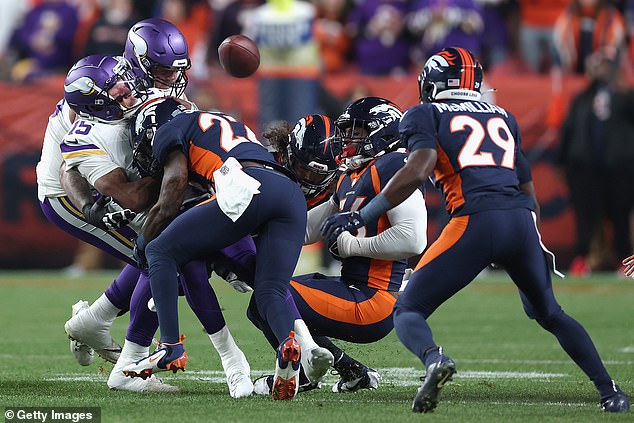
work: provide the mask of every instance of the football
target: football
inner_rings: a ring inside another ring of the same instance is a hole
[[[244,78],[250,76],[258,69],[260,62],[260,55],[258,47],[253,40],[243,35],[232,35],[223,40],[218,49],[218,54],[220,63],[226,72],[235,77],[240,78]]]

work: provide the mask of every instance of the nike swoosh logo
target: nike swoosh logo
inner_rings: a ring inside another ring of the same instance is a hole
[[[156,357],[152,358],[149,358],[149,362],[152,363],[160,359],[162,357]]]

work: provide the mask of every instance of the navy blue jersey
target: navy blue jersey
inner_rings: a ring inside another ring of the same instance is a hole
[[[163,167],[169,153],[175,149],[182,151],[188,158],[189,165],[190,179],[202,185],[213,184],[213,172],[221,167],[230,156],[240,160],[247,160],[267,163],[274,167],[279,167],[271,153],[262,146],[251,129],[241,122],[228,115],[222,113],[201,111],[194,111],[180,114],[159,128],[153,142],[153,155]]]
[[[337,188],[332,198],[339,206],[339,212],[357,211],[365,205],[376,196],[398,170],[404,166],[407,154],[399,152],[392,152],[378,158],[362,168],[342,175],[337,184]],[[350,257],[342,260],[342,280],[354,283],[360,283],[366,280],[369,287],[384,290],[395,291],[399,290],[406,265],[406,260],[382,260],[365,257]],[[357,230],[356,236],[373,237],[391,226],[386,213],[377,220],[369,223]]]
[[[437,150],[438,155],[434,173],[435,182],[445,196],[448,212],[454,216],[465,215],[486,210],[520,208],[533,209],[533,202],[529,195],[519,189],[520,181],[517,170],[517,161],[521,154],[521,139],[515,118],[501,107],[480,101],[462,101],[455,100],[416,105],[408,110],[402,118],[399,128],[402,141],[411,152],[421,148],[429,148]],[[520,173],[524,183],[530,176],[530,171],[523,156],[520,160]]]

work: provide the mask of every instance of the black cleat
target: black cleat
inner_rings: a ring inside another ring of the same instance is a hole
[[[607,412],[620,413],[629,412],[630,406],[630,400],[629,396],[622,391],[618,385],[615,385],[616,391],[613,395],[601,400],[600,406],[602,411]]]
[[[428,366],[422,386],[418,390],[417,394],[413,401],[412,412],[421,413],[431,412],[437,405],[441,390],[447,381],[451,380],[452,376],[456,373],[456,364],[449,356],[441,355],[439,361],[435,362]]]

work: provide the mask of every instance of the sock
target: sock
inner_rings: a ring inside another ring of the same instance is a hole
[[[321,347],[328,349],[333,355],[335,361],[333,367],[337,368],[337,363],[341,362],[341,364],[349,364],[348,360],[353,361],[345,352],[332,342],[328,337],[324,336],[315,336],[314,339],[317,344]]]
[[[427,368],[430,364],[437,362],[439,359],[442,353],[442,348],[440,347],[431,347],[424,352],[423,357],[423,362]]]
[[[235,342],[227,326],[224,326],[222,329],[215,333],[208,335],[214,347],[220,356],[223,367],[226,370],[231,361],[239,355],[237,353],[241,351]]]
[[[89,308],[87,311],[91,313],[96,321],[101,321],[111,324],[118,315],[120,311],[109,299],[105,294],[102,294]]]
[[[294,323],[295,338],[299,344],[302,352],[311,350],[319,346],[317,344],[314,340],[308,328],[305,323],[302,319],[296,319]]]
[[[121,354],[119,360],[122,360],[122,362],[134,362],[149,355],[149,346],[143,346],[131,341],[126,338],[125,342],[122,348]]]
[[[130,300],[140,274],[140,270],[130,265],[126,265],[117,277],[107,289],[105,294],[113,305],[115,305],[119,310],[119,315],[123,314],[129,310]]]

